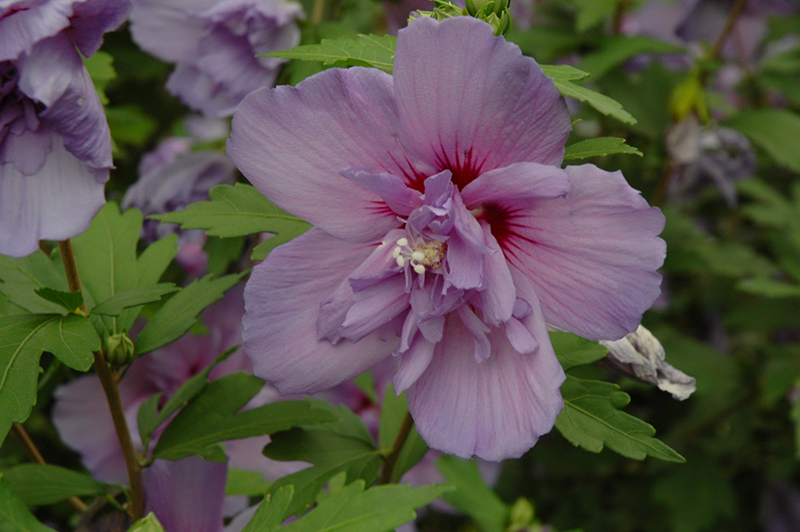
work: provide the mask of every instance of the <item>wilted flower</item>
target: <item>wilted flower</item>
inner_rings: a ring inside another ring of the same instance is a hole
[[[0,253],[17,257],[25,256],[36,250],[40,239],[64,240],[85,231],[96,213],[105,204],[104,189],[112,165],[110,135],[101,103],[81,58],[93,55],[101,45],[103,33],[120,25],[125,19],[129,6],[128,0],[44,1],[12,0],[0,3]]]
[[[297,85],[252,93],[241,104],[234,118],[228,154],[254,185],[280,207],[315,224],[307,233],[273,251],[254,271],[245,290],[244,346],[257,374],[273,383],[283,393],[316,392],[353,377],[393,354],[400,360],[394,391],[407,391],[409,407],[421,435],[432,448],[466,457],[474,455],[493,461],[521,455],[552,427],[563,405],[558,389],[565,378],[549,340],[546,323],[594,339],[617,339],[636,329],[643,313],[658,295],[665,244],[657,237],[665,218],[626,183],[620,172],[609,173],[590,165],[560,169],[570,121],[564,101],[533,59],[522,56],[518,48],[493,34],[490,26],[469,16],[438,21],[420,18],[399,32],[393,77],[371,68],[330,69]]]
[[[135,42],[144,50],[163,60],[178,64],[166,84],[169,92],[179,97],[185,104],[210,116],[229,116],[248,92],[274,84],[281,60],[257,55],[290,48],[299,44],[300,34],[295,22],[303,13],[299,3],[280,0],[133,0],[134,8],[131,14],[131,31]]]

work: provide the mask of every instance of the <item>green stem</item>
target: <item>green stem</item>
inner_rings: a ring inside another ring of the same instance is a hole
[[[325,4],[325,0],[314,0],[312,8],[312,12],[310,20],[310,24],[314,26],[318,26],[322,22],[324,18]]]
[[[732,8],[727,19],[726,24],[719,36],[711,52],[710,58],[714,60],[718,58],[724,45],[734,28],[737,20],[745,4],[746,0],[737,0],[737,1]]]
[[[402,450],[410,434],[414,424],[411,414],[407,411],[397,435],[394,441],[389,454],[386,458],[381,475],[379,484],[388,484],[392,483],[392,478],[395,466]]]
[[[94,367],[105,393],[116,432],[125,460],[129,478],[130,490],[130,499],[128,507],[128,511],[135,522],[143,516],[143,495],[141,469],[137,453],[133,444],[125,417],[118,385],[118,380],[109,368],[102,350],[98,350],[94,355]],[[68,239],[59,243],[60,249],[70,291],[74,292],[82,290],[76,262],[71,243]],[[80,310],[85,314],[89,315],[84,302]]]

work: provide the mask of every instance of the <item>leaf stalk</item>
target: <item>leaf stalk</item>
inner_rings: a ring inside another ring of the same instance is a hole
[[[379,484],[391,484],[393,472],[402,450],[409,436],[414,425],[414,422],[410,412],[406,411],[402,424],[392,445],[391,450],[385,460],[380,479]]]

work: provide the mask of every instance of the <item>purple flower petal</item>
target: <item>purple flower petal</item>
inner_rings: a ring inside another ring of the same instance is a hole
[[[393,379],[394,390],[397,395],[401,394],[414,384],[428,367],[432,359],[436,344],[426,340],[424,337],[419,337],[414,341],[409,350],[402,355],[400,365]]]
[[[336,345],[317,339],[317,321],[320,305],[371,253],[373,247],[365,245],[355,245],[336,239],[314,227],[306,233],[273,251],[262,264],[256,266],[245,290],[246,312],[244,319],[244,348],[253,363],[254,373],[270,381],[281,393],[314,392],[330,387],[362,373],[392,352],[397,344],[397,339],[384,343],[375,333],[356,343],[341,342]]]
[[[484,223],[482,227],[486,241],[486,245],[494,251],[484,258],[484,274],[486,281],[484,290],[480,292],[483,318],[486,323],[495,327],[507,321],[511,318],[517,298],[516,291],[508,264],[496,240],[492,234],[489,225]]]
[[[523,290],[526,298],[533,301],[534,312],[524,319],[527,326],[539,340],[539,349],[533,354],[521,355],[511,346],[501,329],[492,329],[489,336],[492,351],[488,359],[481,363],[476,362],[472,337],[460,318],[452,314],[448,317],[444,339],[437,346],[432,361],[424,373],[408,391],[409,408],[420,434],[430,447],[466,458],[476,455],[483,459],[495,461],[520,456],[536,443],[539,437],[551,430],[563,405],[558,391],[565,377],[552,349],[535,295],[528,288]]]
[[[194,456],[175,461],[157,460],[143,471],[143,481],[146,512],[153,512],[166,530],[173,532],[221,532],[223,521],[223,505],[228,466],[224,463],[210,462]]]
[[[102,34],[118,28],[126,19],[131,7],[129,0],[87,0],[80,2],[76,2],[74,6],[74,12],[71,22],[71,26],[67,33],[79,49],[83,56],[90,57],[99,49],[102,43]]]
[[[35,44],[41,40],[56,35],[62,30],[69,26],[75,0],[54,0],[39,2],[21,0],[13,2],[4,2],[0,7],[0,61],[13,60],[18,59],[23,53],[29,53]]]
[[[331,235],[354,242],[367,242],[382,238],[388,231],[399,226],[396,215],[377,194],[370,192],[341,176],[338,172],[354,167],[372,168],[377,174],[383,171],[408,179],[413,172],[396,142],[397,117],[391,77],[374,69],[351,68],[347,70],[334,69],[323,72],[304,81],[295,88],[282,86],[271,91],[261,90],[250,94],[240,105],[232,124],[231,138],[228,143],[228,155],[250,181],[279,207],[314,224]]]
[[[487,205],[501,205],[508,209],[524,208],[530,200],[555,198],[569,195],[573,188],[566,172],[557,166],[549,166],[536,163],[515,163],[506,167],[492,170],[481,175],[462,190],[462,195],[464,202],[469,209],[477,208]]]
[[[658,296],[661,277],[656,271],[661,265],[666,252],[665,243],[657,237],[663,228],[665,220],[659,209],[649,207],[639,193],[628,185],[620,172],[608,173],[592,165],[565,168],[575,188],[569,197],[531,202],[527,209],[510,214],[497,231],[493,230],[512,268],[524,274],[532,284],[539,298],[547,323],[591,339],[618,339],[637,328],[643,313]]]
[[[518,47],[492,34],[491,28],[484,22],[466,17],[457,17],[439,22],[425,18],[417,19],[399,34],[394,71],[394,76],[400,120],[400,139],[407,151],[438,170],[447,168],[453,171],[455,184],[462,188],[483,172],[523,161],[560,165],[567,136],[571,128],[569,115],[562,97],[534,60],[521,54]]]
[[[423,205],[419,193],[408,188],[400,177],[387,173],[372,174],[368,169],[356,168],[351,168],[339,172],[342,176],[357,184],[366,190],[378,194],[395,213],[407,216],[415,209]]]
[[[197,17],[186,16],[186,10],[206,9],[214,5],[216,0],[134,0],[133,8],[130,14],[130,30],[135,43],[144,50],[166,61],[176,62],[191,57],[199,45],[204,33],[205,25],[204,21]]]

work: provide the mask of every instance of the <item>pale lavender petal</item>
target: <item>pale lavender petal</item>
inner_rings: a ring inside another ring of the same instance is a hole
[[[52,134],[52,149],[40,170],[35,175],[23,175],[12,163],[2,164],[0,168],[0,253],[16,257],[26,256],[37,249],[39,240],[64,240],[75,236],[87,230],[94,216],[104,204],[104,183],[108,178],[108,170],[93,170],[66,150],[59,135]]]
[[[375,174],[367,169],[359,168],[351,168],[339,172],[342,176],[357,184],[366,190],[378,194],[395,213],[407,216],[415,209],[423,205],[418,192],[408,188],[401,178],[386,172]]]
[[[481,175],[462,190],[461,194],[465,204],[470,210],[489,205],[501,205],[508,208],[524,208],[527,202],[533,199],[543,199],[560,197],[569,195],[573,188],[566,172],[557,166],[549,166],[536,163],[515,163],[508,166],[490,171]]]
[[[468,305],[464,305],[456,311],[461,320],[462,324],[471,336],[474,346],[474,354],[476,362],[481,363],[485,361],[491,354],[491,347],[487,333],[491,332],[490,328],[472,311]]]
[[[666,250],[664,241],[657,237],[664,225],[664,215],[656,208],[650,208],[638,192],[629,186],[620,172],[608,173],[592,165],[584,165],[565,169],[576,188],[568,198],[532,201],[527,211],[514,211],[494,232],[513,270],[521,271],[532,284],[539,298],[547,323],[591,339],[618,339],[637,328],[644,310],[649,308],[660,292],[661,277],[656,271],[663,262]]]
[[[30,52],[35,44],[43,39],[56,35],[70,24],[69,18],[72,14],[74,0],[53,0],[42,2],[31,0],[24,0],[11,3],[6,2],[0,5],[0,61],[13,60],[18,59],[22,54]]]
[[[500,247],[491,232],[489,225],[484,223],[482,227],[484,233],[486,245],[494,251],[484,258],[484,275],[486,280],[485,287],[480,293],[483,318],[488,324],[496,327],[511,318],[517,298],[516,291],[508,265]]]
[[[273,90],[260,90],[250,94],[240,105],[233,120],[231,138],[228,142],[228,155],[247,178],[279,207],[314,224],[332,235],[354,242],[365,242],[381,238],[390,230],[399,226],[396,215],[377,194],[368,191],[339,175],[339,171],[354,167],[364,167],[397,175],[408,182],[414,173],[396,141],[397,112],[393,94],[392,77],[375,69],[352,68],[328,70],[305,80],[296,87],[281,86]]]
[[[553,351],[540,312],[536,309],[525,321],[539,340],[540,347],[534,354],[520,355],[509,343],[501,329],[493,329],[489,336],[492,350],[490,357],[479,365],[475,359],[472,338],[458,317],[451,314],[448,318],[444,340],[438,345],[430,365],[408,392],[409,409],[420,434],[430,447],[466,458],[476,455],[484,459],[496,461],[520,456],[534,445],[540,436],[550,431],[563,405],[559,389],[565,377]],[[532,292],[525,297],[536,301]],[[532,306],[538,309],[538,302]]]
[[[153,512],[165,529],[171,532],[221,532],[223,521],[223,506],[227,473],[226,463],[209,462],[197,457],[193,456],[176,461],[157,460],[143,471],[142,477],[145,496],[145,504],[146,512]]]
[[[255,374],[269,381],[282,393],[315,392],[332,386],[362,373],[395,350],[398,341],[382,342],[375,333],[354,344],[344,341],[332,346],[328,341],[317,341],[317,318],[321,303],[372,253],[371,245],[353,245],[332,237],[319,229],[313,228],[306,233],[271,252],[264,263],[256,266],[245,290],[246,313],[244,319],[244,347],[253,364]]]
[[[446,278],[447,284],[463,290],[467,290],[480,287],[484,284],[484,257],[494,252],[484,242],[485,238],[481,226],[474,216],[467,211],[460,196],[456,195],[454,199],[454,228],[448,241],[447,264],[447,273]]]
[[[353,294],[353,304],[348,311],[340,329],[342,337],[354,342],[359,341],[399,315],[409,307],[409,295],[405,291],[405,280],[402,276],[398,275]]]
[[[71,26],[67,32],[68,35],[78,48],[83,56],[90,57],[99,49],[102,43],[102,34],[108,31],[116,29],[126,20],[132,4],[127,0],[86,0],[75,3],[73,16],[71,20]]]
[[[197,48],[204,34],[205,22],[198,17],[187,16],[186,11],[206,9],[214,5],[217,0],[133,0],[133,8],[130,14],[130,29],[133,39],[140,48],[166,61],[174,62],[190,58]]]
[[[512,317],[503,324],[507,338],[514,349],[522,355],[526,355],[534,353],[538,347],[538,342],[532,333],[522,323],[519,319]]]
[[[470,17],[456,17],[439,22],[426,18],[417,19],[399,33],[394,70],[394,77],[401,122],[400,133],[401,142],[411,154],[439,170],[447,168],[453,171],[455,184],[462,188],[483,172],[524,160],[560,166],[566,139],[571,127],[566,105],[554,85],[533,59],[523,56],[517,46],[493,35],[490,25]]]
[[[398,395],[407,390],[410,386],[414,384],[430,364],[436,344],[428,341],[422,337],[418,337],[413,343],[408,351],[402,354],[400,365],[393,379],[394,390]]]

